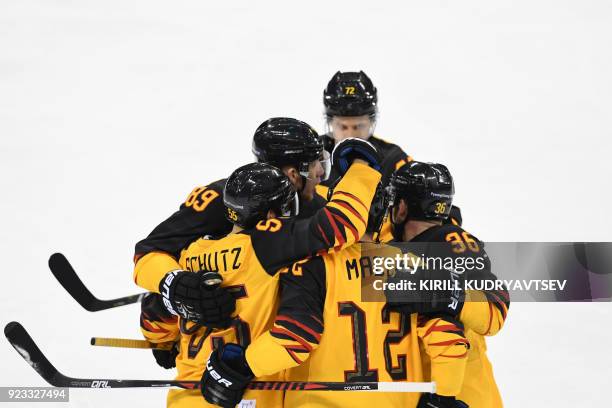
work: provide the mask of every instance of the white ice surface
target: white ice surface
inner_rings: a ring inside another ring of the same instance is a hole
[[[0,324],[20,320],[60,370],[70,375],[127,378],[170,378],[170,374],[156,366],[148,351],[90,348],[89,336],[139,337],[137,306],[96,313],[82,311],[51,276],[45,263],[52,252],[63,251],[74,264],[88,287],[103,299],[139,292],[131,280],[133,244],[176,208],[192,187],[226,176],[234,167],[251,160],[250,139],[258,123],[270,116],[294,116],[322,127],[322,89],[335,70],[363,69],[373,78],[381,96],[378,134],[398,144],[419,160],[445,162],[453,172],[467,230],[488,241],[610,241],[612,102],[612,3],[604,0],[426,1],[385,2],[345,1],[272,2],[138,1],[55,1],[3,0],[0,5],[0,245],[3,263],[0,303]],[[567,407],[608,406],[612,353],[611,304],[513,304],[505,330],[488,343],[497,379],[508,407]],[[164,407],[165,390],[72,390],[70,407]],[[0,339],[0,386],[46,385],[4,340]]]

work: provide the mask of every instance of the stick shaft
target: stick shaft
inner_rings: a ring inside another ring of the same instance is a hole
[[[154,343],[144,340],[133,339],[113,338],[96,337],[92,337],[90,343],[93,346],[112,347],[127,348],[146,349],[169,350],[173,348],[173,342],[159,343]]]

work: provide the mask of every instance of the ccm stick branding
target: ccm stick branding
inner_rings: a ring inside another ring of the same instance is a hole
[[[110,388],[108,384],[108,381],[100,380],[96,380],[91,382],[91,388]]]

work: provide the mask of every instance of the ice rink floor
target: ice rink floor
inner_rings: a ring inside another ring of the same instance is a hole
[[[236,167],[252,160],[249,141],[259,123],[271,116],[295,116],[322,130],[322,89],[336,70],[365,70],[379,89],[380,113],[376,134],[397,144],[419,160],[446,163],[456,179],[456,203],[462,208],[465,228],[484,241],[611,241],[612,79],[612,3],[605,1],[480,1],[376,2],[354,1],[266,2],[60,1],[5,0],[0,3],[0,245],[3,263],[0,302],[0,324],[20,320],[59,370],[71,376],[164,379],[173,376],[156,365],[149,351],[93,348],[88,343],[91,336],[139,338],[138,306],[95,313],[84,312],[57,283],[45,265],[51,252],[66,253],[89,289],[104,299],[140,292],[132,280],[133,245],[179,206],[193,187],[225,177]],[[514,303],[503,331],[489,342],[489,354],[507,407],[609,407],[612,332],[610,303]],[[137,390],[71,390],[71,404],[48,404],[60,407],[164,407],[164,389]],[[0,342],[0,386],[42,386],[46,384],[2,338]]]

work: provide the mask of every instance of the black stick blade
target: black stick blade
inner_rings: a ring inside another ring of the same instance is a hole
[[[87,288],[81,280],[70,263],[64,255],[60,253],[53,253],[49,259],[48,264],[51,271],[54,276],[62,286],[83,308],[91,312],[99,311],[130,304],[140,302],[146,293],[142,293],[138,294],[110,300],[101,300],[94,296]]]
[[[198,389],[202,386],[200,381],[152,380],[140,380],[96,378],[80,378],[68,377],[59,372],[49,361],[40,350],[23,326],[17,322],[11,322],[5,326],[4,333],[10,343],[25,360],[51,385],[57,387],[82,388],[135,388],[178,387],[186,389]],[[246,388],[256,390],[277,390],[296,391],[300,390],[319,391],[368,391],[391,392],[435,392],[435,383],[386,382],[374,383],[370,382],[356,383],[324,382],[263,382],[253,381]]]
[[[48,264],[51,271],[54,276],[66,291],[84,308],[89,311],[95,311],[100,310],[96,308],[98,299],[88,290],[76,273],[64,255],[60,253],[53,253],[49,259]]]
[[[4,334],[8,340],[15,349],[31,367],[39,373],[41,377],[54,387],[63,386],[63,384],[57,382],[57,377],[58,371],[43,354],[25,329],[20,323],[14,321],[7,324],[4,329]]]
[[[11,322],[5,326],[4,333],[10,343],[29,365],[33,367],[38,373],[42,377],[51,385],[57,387],[82,388],[121,388],[144,387],[150,388],[155,387],[177,387],[189,389],[197,389],[200,385],[200,381],[134,380],[121,380],[101,378],[78,378],[68,377],[59,372],[48,360],[22,325],[17,322]]]

